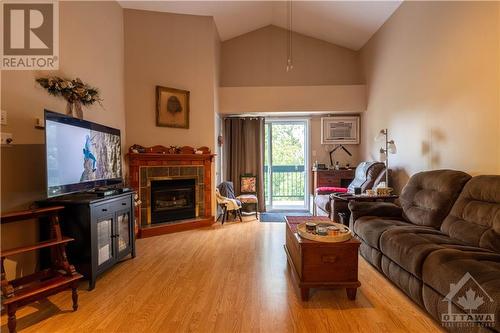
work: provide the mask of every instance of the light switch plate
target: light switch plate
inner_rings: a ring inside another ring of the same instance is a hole
[[[43,119],[41,118],[36,118],[35,121],[35,128],[39,129],[43,129],[45,128],[45,124]]]
[[[1,145],[12,145],[13,143],[13,137],[11,133],[1,133]]]
[[[1,110],[1,115],[0,124],[3,125],[7,125],[7,111],[5,110]]]

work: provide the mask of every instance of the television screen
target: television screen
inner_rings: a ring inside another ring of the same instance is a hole
[[[45,127],[47,178],[47,192],[49,197],[91,189],[100,186],[115,184],[121,182],[121,147],[120,130],[63,115],[55,112],[45,111]]]

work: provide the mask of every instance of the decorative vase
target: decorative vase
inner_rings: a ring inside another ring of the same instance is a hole
[[[66,114],[76,118],[84,120],[83,119],[83,114],[82,105],[79,101],[71,102],[68,101],[67,103],[66,110]]]

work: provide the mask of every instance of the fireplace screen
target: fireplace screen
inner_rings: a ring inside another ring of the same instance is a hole
[[[196,214],[195,189],[195,179],[169,179],[167,180],[151,180],[151,198],[150,202],[151,216],[151,223],[161,223],[174,221],[183,219],[194,218]]]

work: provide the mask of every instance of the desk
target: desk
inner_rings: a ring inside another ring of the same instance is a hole
[[[355,169],[341,169],[337,170],[333,169],[332,170],[328,169],[320,169],[312,168],[313,176],[313,193],[316,193],[316,189],[319,187],[342,187],[347,188],[354,178],[355,176]]]

